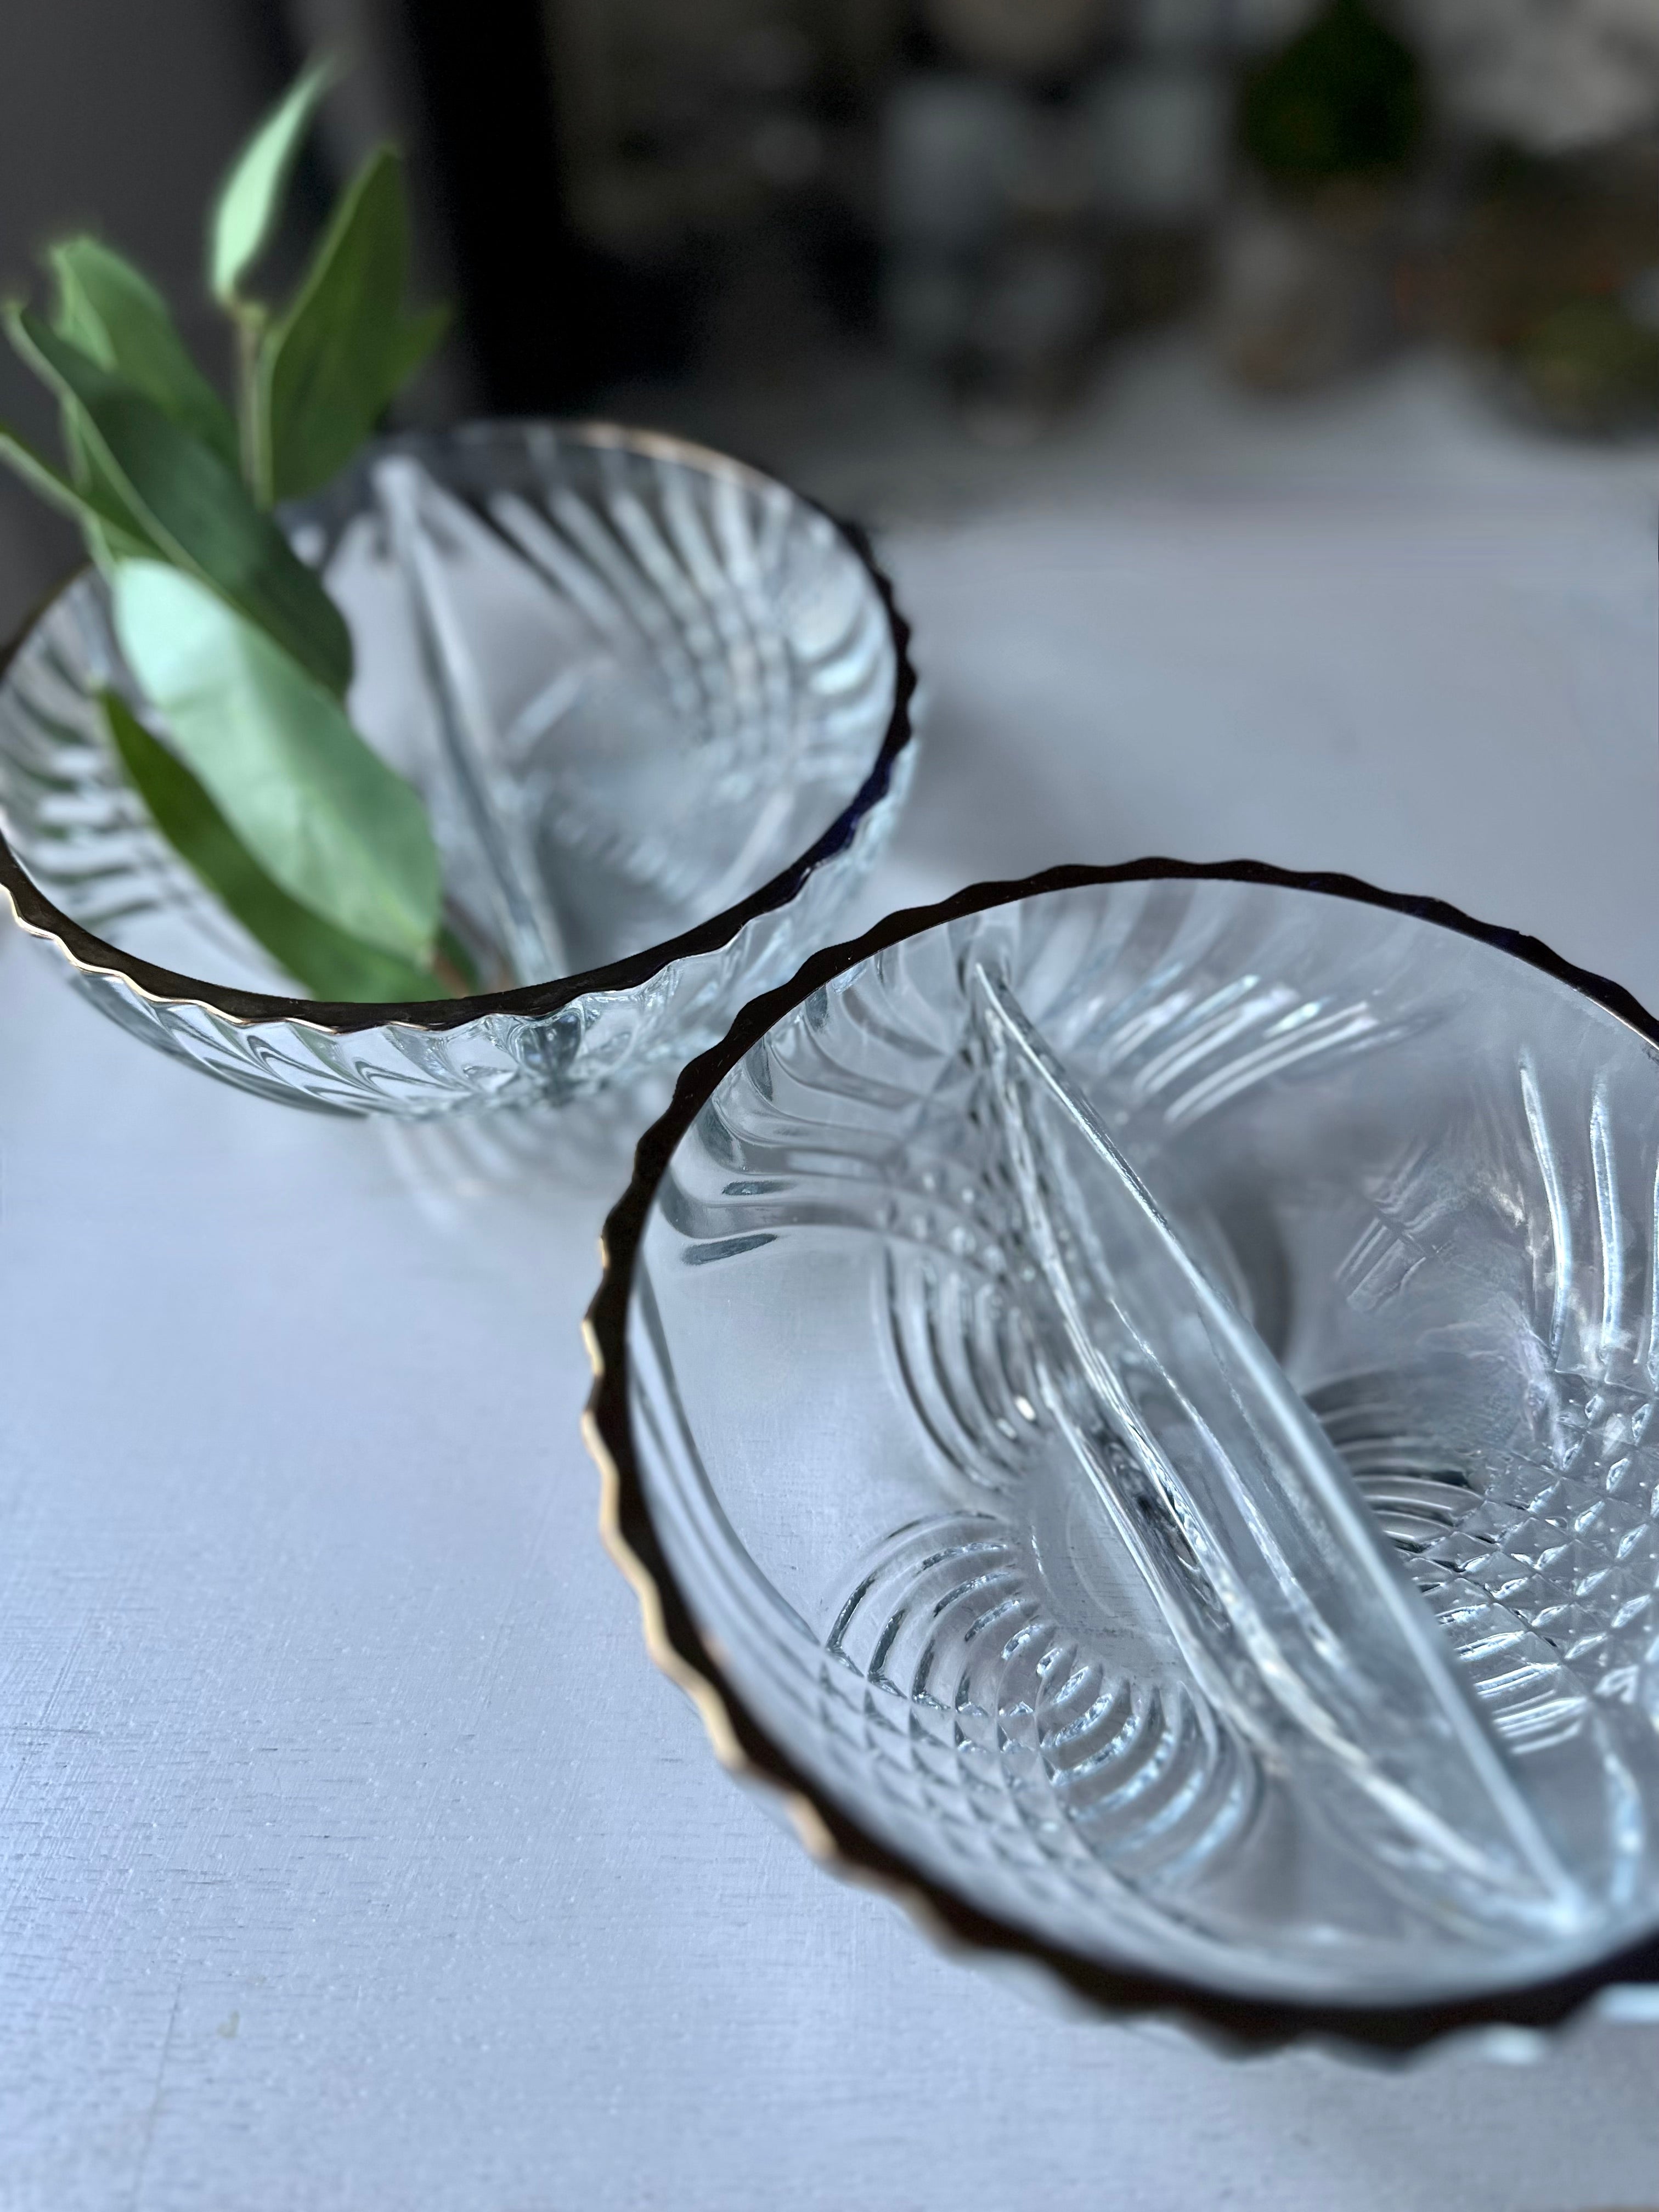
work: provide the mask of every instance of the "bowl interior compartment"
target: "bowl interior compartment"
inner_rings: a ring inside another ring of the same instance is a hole
[[[297,544],[325,573],[351,625],[358,666],[349,703],[357,726],[428,799],[455,923],[473,940],[489,987],[547,980],[642,951],[739,902],[806,851],[853,799],[874,762],[892,708],[896,670],[890,629],[872,578],[837,530],[787,490],[738,465],[666,441],[541,426],[483,426],[471,432],[390,441],[288,519]],[[109,683],[130,690],[97,579],[86,576],[55,603],[16,654],[0,693],[0,809],[18,857],[46,895],[74,919],[122,950],[215,982],[292,991],[154,836],[106,747],[93,695]]]
[[[1134,882],[1042,895],[928,930],[860,964],[782,1018],[714,1091],[658,1187],[635,1270],[629,1319],[630,1412],[652,1516],[687,1600],[737,1691],[793,1762],[866,1829],[969,1900],[1075,1950],[1260,1994],[1403,2003],[1512,1985],[1583,1964],[1659,1918],[1659,1452],[1655,1255],[1659,1060],[1648,1042],[1586,995],[1484,942],[1397,911],[1301,890],[1209,879]],[[1025,1060],[999,1048],[999,1005],[1035,1040]],[[1112,1158],[1145,1185],[1127,1211]]]

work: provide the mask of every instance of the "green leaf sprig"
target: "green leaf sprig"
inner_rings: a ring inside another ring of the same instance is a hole
[[[117,635],[157,729],[111,691],[100,699],[112,750],[160,833],[242,927],[315,996],[336,1000],[416,1000],[474,986],[466,957],[441,925],[442,888],[437,853],[422,799],[354,730],[343,703],[353,675],[350,634],[316,573],[295,555],[269,510],[276,501],[318,490],[346,464],[443,332],[446,311],[408,313],[409,231],[401,159],[389,144],[371,152],[343,193],[292,298],[278,310],[248,289],[280,220],[297,154],[335,71],[326,61],[309,68],[254,133],[220,190],[209,225],[209,285],[238,332],[238,398],[233,412],[190,356],[160,291],[111,246],[88,234],[60,240],[45,256],[55,296],[49,319],[14,301],[3,312],[10,343],[59,404],[67,466],[61,471],[0,423],[0,456],[40,494],[76,520],[108,584]]]

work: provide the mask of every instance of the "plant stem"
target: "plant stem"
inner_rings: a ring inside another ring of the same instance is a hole
[[[242,302],[234,310],[237,336],[238,416],[242,472],[250,491],[259,507],[269,507],[271,500],[270,463],[264,410],[260,391],[259,358],[265,319],[264,310],[255,302]]]

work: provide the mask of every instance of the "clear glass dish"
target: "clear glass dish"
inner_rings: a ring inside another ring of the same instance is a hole
[[[156,836],[110,752],[94,695],[106,684],[132,693],[94,574],[71,581],[15,647],[0,686],[0,882],[22,927],[57,947],[77,988],[131,1032],[246,1090],[325,1111],[419,1117],[490,1105],[556,1105],[679,1062],[717,1037],[744,995],[786,975],[817,942],[889,836],[912,768],[907,631],[865,547],[810,503],[738,462],[677,441],[608,425],[486,424],[382,442],[324,495],[284,516],[298,549],[322,569],[352,629],[357,670],[349,703],[358,728],[423,791],[443,858],[449,917],[495,988],[476,997],[409,1006],[327,1005],[299,997]]]
[[[589,1320],[610,1540],[640,1589],[657,1656],[696,1694],[723,1754],[782,1784],[810,1840],[889,1881],[969,1940],[1036,1957],[1101,2004],[1170,2012],[1258,2043],[1308,2030],[1391,2048],[1478,2022],[1553,2023],[1603,1986],[1659,1981],[1659,1028],[1620,991],[1432,902],[1393,900],[1346,880],[1152,862],[980,889],[817,957],[687,1073],[606,1230],[607,1275]]]

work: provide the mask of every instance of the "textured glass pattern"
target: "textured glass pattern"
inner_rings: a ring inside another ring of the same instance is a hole
[[[106,684],[131,691],[95,577],[72,584],[22,641],[0,688],[0,823],[25,879],[9,879],[20,919],[60,945],[79,988],[129,1030],[244,1088],[323,1109],[422,1116],[480,1104],[559,1101],[683,1059],[718,1036],[743,996],[785,977],[817,941],[888,835],[910,769],[902,635],[878,577],[841,530],[786,489],[729,460],[674,441],[606,427],[488,426],[388,442],[289,521],[299,550],[322,568],[352,627],[358,669],[349,702],[357,726],[423,791],[444,859],[449,921],[476,953],[489,996],[390,1017],[384,1008],[307,1012],[280,975],[155,837],[108,750],[93,696]]]
[[[1045,893],[927,930],[860,963],[781,1018],[720,1083],[669,1162],[643,1228],[628,1314],[631,1424],[651,1519],[687,1602],[737,1692],[796,1765],[875,1838],[976,1905],[1075,1952],[1233,1990],[1316,2002],[1407,2005],[1540,1981],[1613,1951],[1659,1917],[1659,1054],[1590,996],[1485,942],[1393,908],[1267,883],[1156,878]]]

